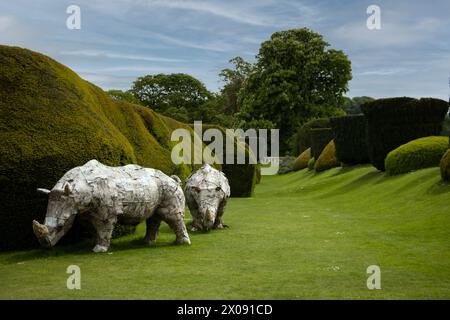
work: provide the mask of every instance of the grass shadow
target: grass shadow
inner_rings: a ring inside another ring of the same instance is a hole
[[[317,198],[321,198],[323,199],[340,195],[350,192],[351,192],[361,187],[366,184],[371,183],[376,183],[375,179],[379,179],[383,177],[382,176],[379,171],[372,171],[374,172],[369,172],[351,181],[351,182],[344,185],[338,187],[332,190],[317,197]]]
[[[440,180],[431,186],[426,190],[426,194],[429,195],[440,195],[446,193],[450,193],[450,183],[442,180]]]

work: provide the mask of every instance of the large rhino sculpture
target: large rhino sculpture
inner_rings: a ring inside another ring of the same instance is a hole
[[[207,164],[202,166],[199,170],[190,175],[186,181],[185,190],[186,201],[190,210],[193,220],[191,230],[196,231],[201,230],[206,231],[210,229],[221,229],[224,227],[223,220],[223,216],[226,204],[230,194],[230,188],[228,180],[223,172],[217,170]]]
[[[91,160],[82,166],[76,167],[68,171],[56,184],[51,191],[46,189],[38,189],[38,191],[47,193],[49,197],[47,211],[44,224],[33,220],[33,230],[41,245],[45,247],[53,247],[65,233],[70,229],[77,214],[83,215],[89,219],[96,230],[97,234],[94,252],[106,252],[109,246],[113,229],[116,222],[134,225],[146,219],[147,225],[147,230],[144,240],[148,243],[155,242],[161,221],[165,221],[176,234],[176,243],[191,243],[184,222],[185,199],[180,184],[179,178],[175,176],[170,177],[158,170],[141,167],[137,165],[128,165],[121,167],[110,167],[102,164],[96,160]]]

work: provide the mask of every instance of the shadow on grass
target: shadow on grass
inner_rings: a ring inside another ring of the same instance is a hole
[[[317,197],[323,199],[337,196],[351,192],[361,187],[366,184],[371,183],[377,183],[376,179],[380,179],[384,176],[378,171],[372,171],[374,172],[369,172],[346,184],[336,188],[332,190]]]
[[[450,193],[450,183],[440,180],[431,186],[426,190],[426,194],[433,195],[438,195],[446,193]]]
[[[105,254],[130,250],[142,249],[143,250],[162,250],[173,247],[181,247],[185,245],[176,244],[175,239],[175,235],[168,227],[164,226],[161,229],[159,234],[165,234],[174,235],[172,240],[167,239],[157,240],[155,244],[150,245],[146,244],[143,239],[145,236],[136,234],[113,240],[107,253],[94,253],[92,250],[95,244],[93,239],[86,239],[74,244],[55,245],[55,247],[48,249],[43,249],[41,248],[23,251],[9,252],[4,253],[7,257],[3,258],[4,262],[11,264],[33,260],[67,256],[105,255]],[[213,230],[206,232],[201,231],[195,232],[189,232],[191,239],[209,235],[212,232],[223,232],[229,229],[229,227],[221,230]],[[187,222],[188,230],[191,223]]]

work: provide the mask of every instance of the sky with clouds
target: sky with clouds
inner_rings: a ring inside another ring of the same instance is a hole
[[[249,61],[254,61],[261,42],[269,38],[273,32],[286,29],[307,27],[322,34],[332,48],[344,50],[352,62],[353,74],[348,97],[367,95],[374,97],[411,96],[416,97],[429,96],[448,99],[450,70],[450,0],[423,1],[419,0],[382,0],[378,1],[352,0],[329,1],[261,0],[73,0],[19,0],[9,1],[1,0],[0,5],[0,44],[15,45],[31,49],[48,55],[71,68],[83,77],[105,89],[129,89],[136,77],[148,74],[184,72],[197,77],[212,91],[217,91],[222,85],[218,76],[220,70],[229,66],[227,62],[231,57],[240,56]],[[366,9],[371,3],[381,7],[381,30],[368,30],[366,23],[368,16]],[[81,30],[66,29],[67,7],[74,4],[81,8]]]

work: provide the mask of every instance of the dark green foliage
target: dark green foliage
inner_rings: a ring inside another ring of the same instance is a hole
[[[367,119],[368,123],[368,144],[369,156],[373,165],[381,171],[385,171],[385,159],[387,154],[398,147],[412,140],[422,137],[439,135],[441,131],[444,118],[448,111],[449,104],[442,100],[430,98],[423,98],[419,100],[412,98],[403,97],[399,98],[381,99],[361,105],[361,108]]]
[[[157,111],[183,122],[192,122],[195,120],[203,120],[204,113],[199,109],[213,96],[199,80],[187,74],[179,73],[175,74],[167,74],[147,75],[139,78],[134,82],[130,92],[145,105]]]
[[[313,170],[315,165],[315,158],[313,157],[309,159],[308,164],[308,170]]]
[[[120,101],[123,101],[134,104],[142,104],[142,102],[133,95],[130,91],[114,90],[111,90],[107,91],[107,93],[112,99]]]
[[[312,129],[310,130],[311,140],[311,155],[316,159],[318,159],[323,150],[327,145],[333,138],[333,131],[329,128],[321,128],[317,129]]]
[[[346,164],[361,164],[370,162],[367,143],[367,125],[365,115],[353,115],[344,117],[331,118],[330,122],[333,132],[337,158],[342,162]]]
[[[447,114],[442,124],[442,130],[440,135],[445,136],[450,136],[450,118],[449,114]]]
[[[234,145],[234,164],[222,164],[221,168],[229,181],[231,192],[231,197],[251,197],[257,182],[257,175],[258,165],[249,163],[251,157],[256,162],[255,156],[251,151],[248,145],[237,141],[236,137],[234,137],[235,144]],[[226,151],[226,140],[227,134],[225,129],[216,125],[202,125],[203,132],[211,128],[219,129],[222,133],[223,137],[223,151],[224,161],[225,163]],[[237,164],[237,149],[244,151],[245,153],[245,164]]]
[[[446,181],[450,181],[450,150],[449,148],[442,158],[440,162],[440,166],[442,179]]]
[[[343,110],[349,115],[357,115],[362,113],[361,108],[360,108],[362,104],[375,100],[373,98],[365,96],[360,96],[362,97],[357,97],[351,98],[345,97],[344,99],[344,103],[342,107]]]
[[[261,182],[262,177],[261,172],[261,166],[259,165],[257,165],[256,174],[256,184],[260,184]]]
[[[178,174],[182,179],[192,171],[192,166],[185,165],[175,166],[171,160],[171,150],[174,143],[170,141],[171,131],[177,128],[185,128],[191,130],[189,126],[155,113],[149,108],[111,99],[104,91],[84,80],[68,68],[45,56],[31,51],[15,47],[0,46],[0,138],[2,142],[0,150],[0,250],[33,246],[38,244],[30,226],[33,219],[43,222],[46,211],[47,197],[37,193],[35,189],[39,187],[51,189],[64,173],[76,166],[82,165],[92,159],[96,159],[107,165],[116,166],[133,163],[162,170],[167,174]]]
[[[390,152],[385,159],[385,165],[386,173],[390,175],[400,174],[424,168],[433,167],[438,167],[443,156],[447,150],[449,145],[448,137],[438,136],[431,136],[417,139],[409,142]]]
[[[254,69],[247,78],[237,100],[242,105],[238,116],[245,121],[255,120],[270,120],[280,131],[280,151],[282,155],[289,150],[297,128],[303,123],[312,118],[334,116],[342,114],[343,95],[348,89],[348,83],[351,78],[351,64],[348,58],[342,51],[331,49],[329,44],[325,41],[321,35],[305,28],[276,32],[266,41],[261,44]],[[300,153],[298,149],[296,154]]]
[[[223,110],[225,114],[232,115],[239,112],[238,96],[239,92],[243,85],[246,78],[252,70],[253,66],[242,58],[239,56],[229,60],[229,63],[233,64],[234,67],[232,69],[228,68],[221,70],[219,75],[224,84],[223,88],[221,90],[221,94],[223,97]]]
[[[295,140],[296,142],[296,147],[294,151],[295,154],[301,154],[306,150],[311,147],[311,139],[310,130],[318,128],[330,128],[330,122],[329,118],[320,118],[318,119],[314,119],[307,122],[302,126],[298,129]]]

